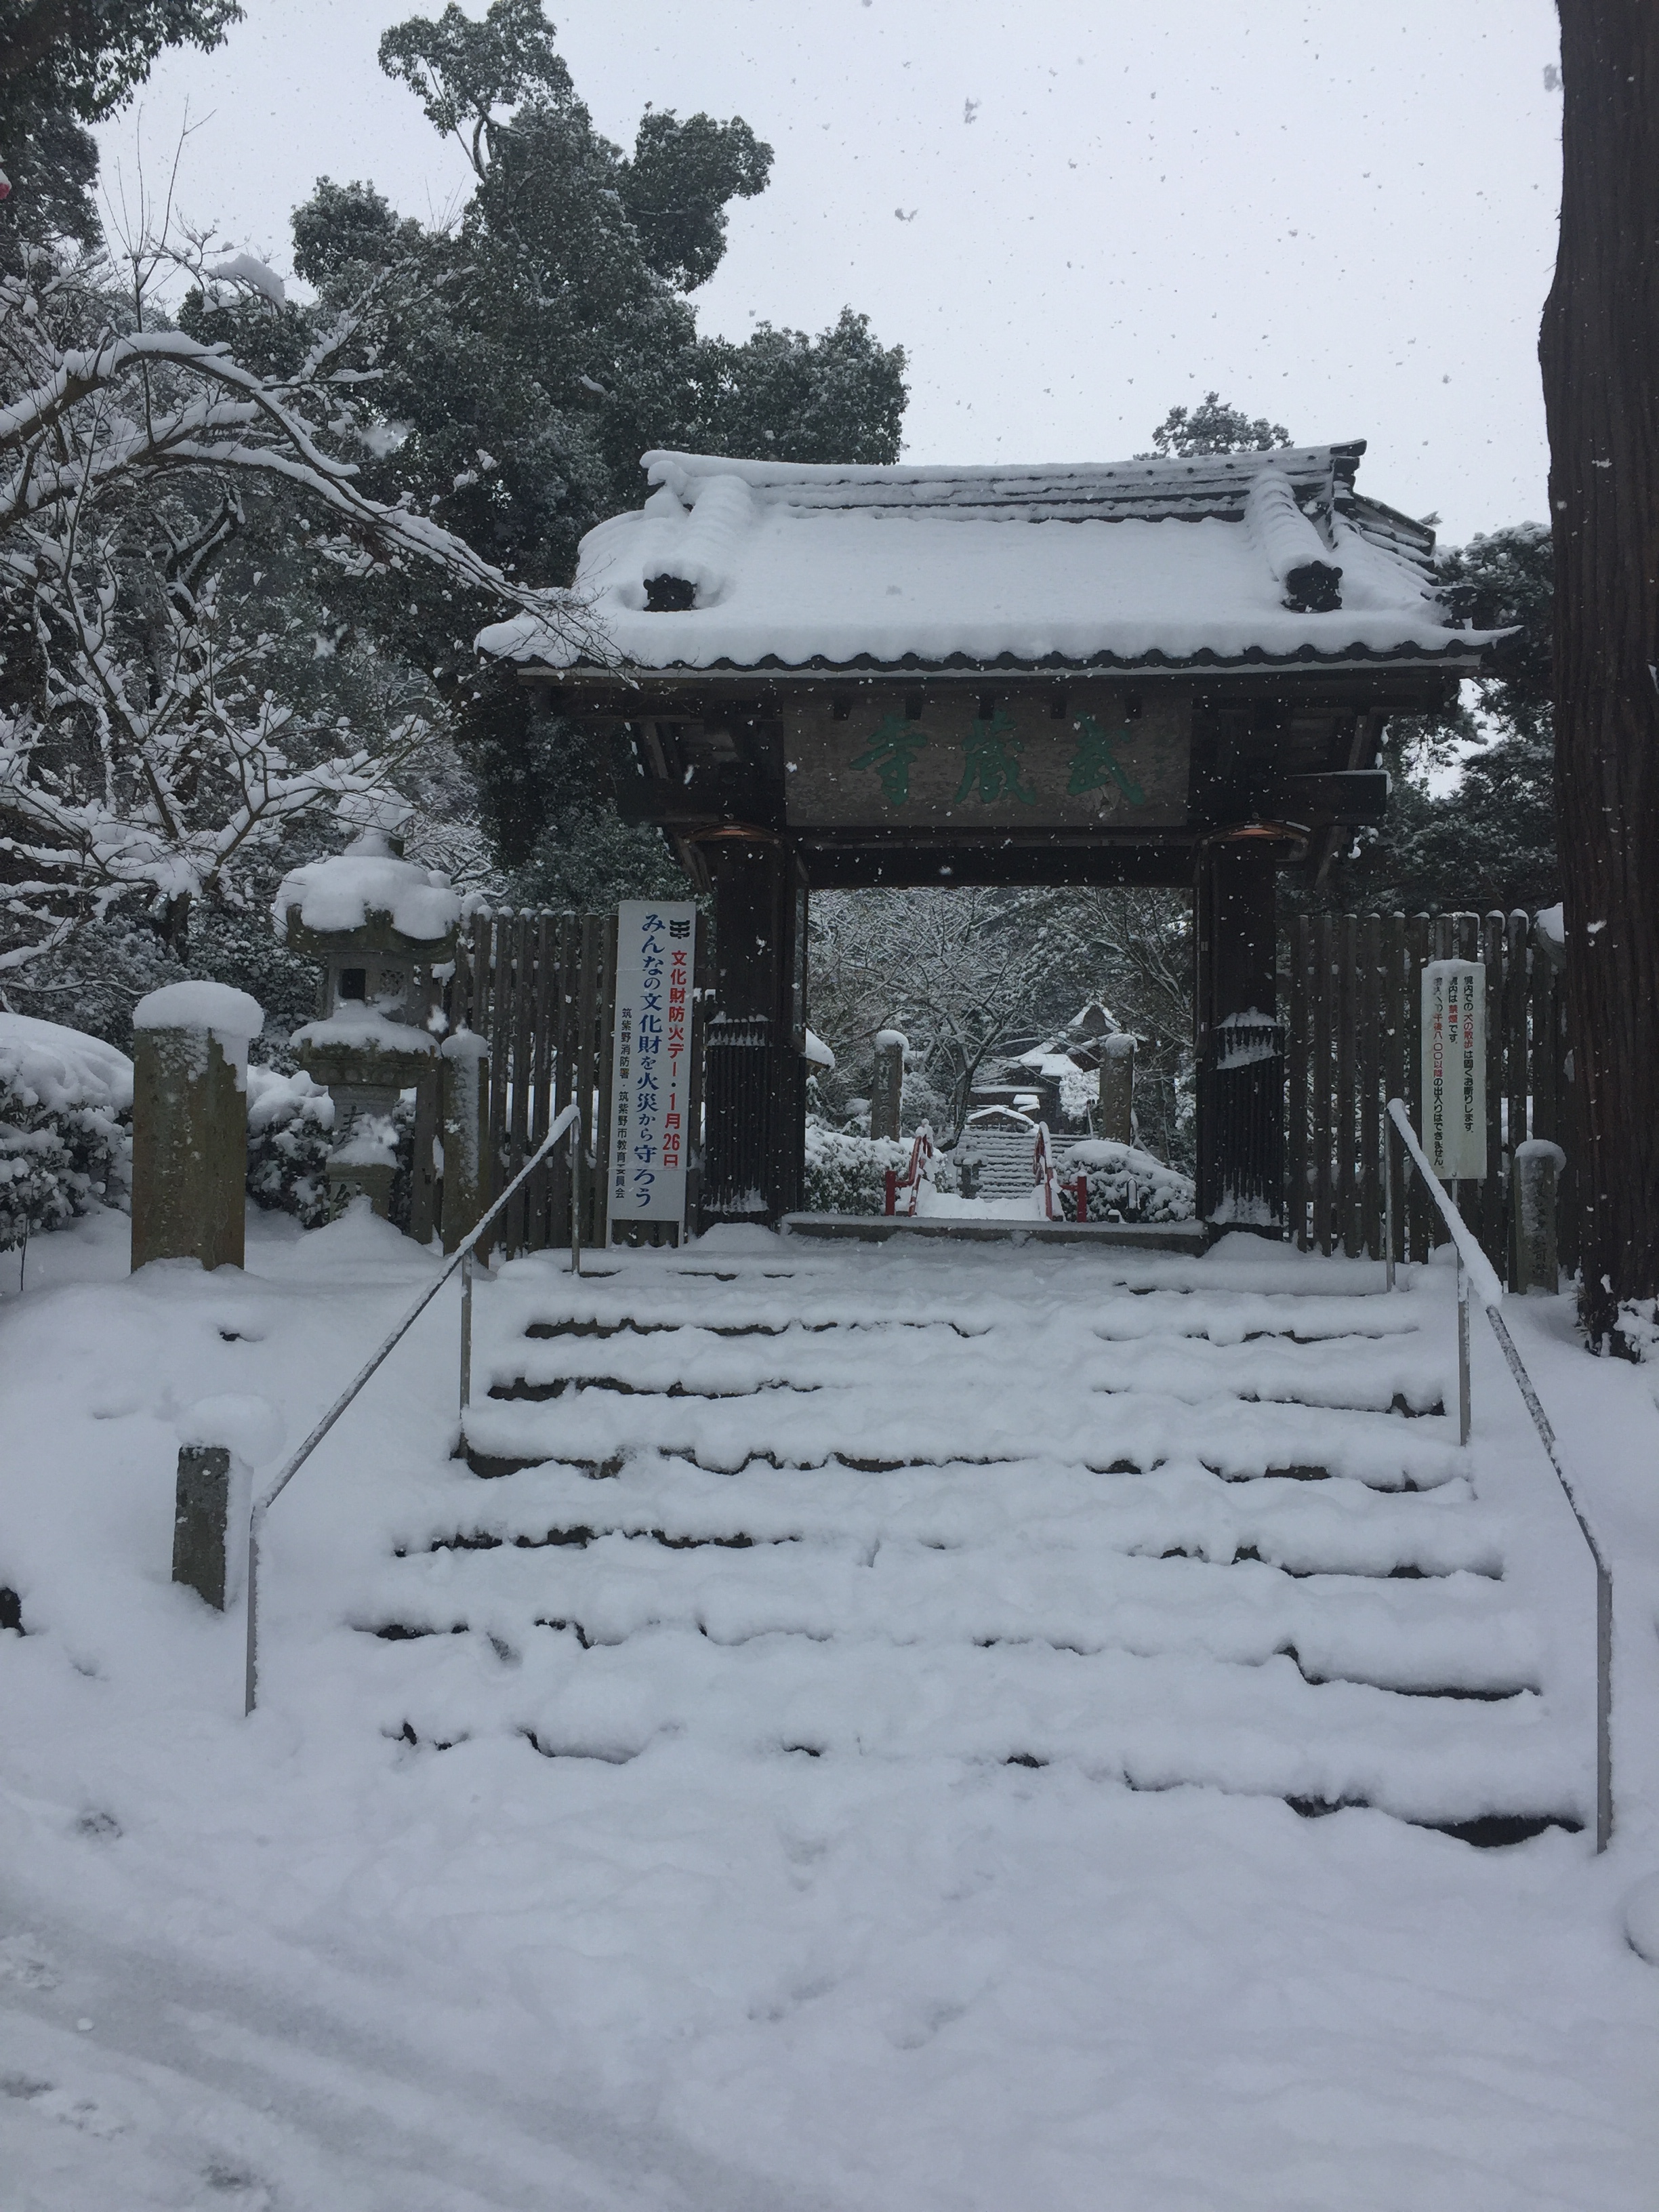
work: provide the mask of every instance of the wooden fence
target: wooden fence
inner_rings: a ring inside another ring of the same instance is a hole
[[[1568,1156],[1559,1201],[1560,1260],[1570,1269],[1579,1257],[1571,1086],[1568,1079],[1564,980],[1534,941],[1528,915],[1509,914],[1299,915],[1290,930],[1287,985],[1287,1174],[1290,1235],[1305,1249],[1379,1255],[1382,1249],[1382,1145],[1392,1142],[1395,1188],[1395,1257],[1422,1260],[1443,1239],[1432,1201],[1417,1177],[1407,1182],[1400,1145],[1385,1121],[1388,1098],[1402,1097],[1415,1123],[1420,1121],[1420,970],[1430,959],[1455,957],[1482,962],[1486,969],[1487,1176],[1455,1186],[1454,1199],[1501,1275],[1512,1273],[1513,1202],[1509,1170],[1511,1145],[1528,1136],[1555,1140]]]
[[[536,1149],[554,1119],[574,1097],[578,1105],[582,1163],[578,1200],[582,1243],[605,1243],[617,915],[510,910],[474,916],[461,935],[453,975],[445,986],[444,1010],[452,1030],[464,1024],[489,1041],[489,1199],[504,1188]],[[569,1152],[563,1144],[506,1212],[501,1243],[506,1254],[568,1245],[571,1200]],[[701,988],[694,993],[690,1130],[700,1127],[702,1069]],[[688,1219],[695,1223],[701,1146],[693,1145],[688,1182]],[[665,1225],[647,1224],[629,1231],[633,1242],[667,1241]],[[696,981],[703,987],[708,973],[704,931],[698,931]]]

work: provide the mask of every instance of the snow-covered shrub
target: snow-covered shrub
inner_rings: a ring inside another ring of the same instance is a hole
[[[913,1138],[880,1139],[811,1126],[806,1129],[805,1207],[809,1212],[845,1214],[883,1214],[885,1209],[885,1171],[890,1168],[902,1178],[908,1171],[913,1146]],[[954,1192],[958,1186],[955,1164],[937,1152],[929,1163],[933,1188]]]
[[[307,1228],[322,1225],[342,1209],[328,1193],[325,1161],[333,1144],[335,1104],[329,1092],[301,1069],[284,1073],[277,1066],[251,1064],[247,1072],[247,1192],[262,1209],[292,1212]]]
[[[1613,1349],[1647,1369],[1647,1379],[1656,1402],[1659,1404],[1659,1299],[1638,1299],[1620,1303],[1618,1326],[1613,1334]]]
[[[300,1068],[285,1073],[279,1064],[250,1066],[248,1072],[247,1192],[255,1203],[265,1210],[291,1212],[306,1229],[322,1225],[343,1212],[347,1200],[329,1189],[325,1166],[337,1142],[335,1103],[330,1093]],[[412,1096],[401,1098],[390,1116],[374,1126],[389,1132],[397,1164],[391,1201],[391,1218],[401,1226],[410,1218],[415,1105]]]
[[[1087,1220],[1158,1223],[1190,1220],[1195,1213],[1195,1186],[1191,1179],[1137,1147],[1111,1139],[1090,1139],[1071,1146],[1058,1156],[1056,1166],[1065,1218],[1076,1218],[1076,1184],[1080,1175],[1087,1177]]]
[[[0,1012],[0,1249],[9,1249],[88,1212],[96,1201],[121,1204],[128,1198],[131,1166],[131,1062],[113,1047],[70,1028],[23,1016]]]

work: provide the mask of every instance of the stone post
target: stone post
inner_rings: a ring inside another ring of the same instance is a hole
[[[185,1443],[179,1448],[172,1580],[194,1589],[210,1607],[222,1612],[226,1607],[228,1551],[231,1478],[231,1453],[226,1446]]]
[[[194,981],[167,986],[142,1000],[135,1011],[131,1267],[135,1271],[154,1259],[194,1258],[207,1270],[244,1264],[246,1157],[246,1076],[248,1041],[264,1027],[263,1010],[250,995],[222,984]]]
[[[871,1137],[897,1139],[901,1133],[901,1110],[903,1060],[907,1041],[901,1032],[889,1028],[878,1033],[874,1041],[874,1071],[871,1103]]]
[[[1562,1148],[1548,1139],[1534,1139],[1519,1143],[1515,1149],[1513,1172],[1516,1207],[1516,1290],[1522,1293],[1534,1289],[1553,1296],[1560,1288],[1557,1232],[1557,1182],[1567,1162]]]
[[[1133,1144],[1133,1109],[1135,1037],[1124,1033],[1114,1033],[1102,1039],[1099,1073],[1099,1137],[1127,1145]]]
[[[443,1180],[441,1231],[445,1252],[453,1253],[489,1206],[491,1195],[489,1152],[489,1046],[484,1037],[463,1027],[445,1040],[441,1048]]]

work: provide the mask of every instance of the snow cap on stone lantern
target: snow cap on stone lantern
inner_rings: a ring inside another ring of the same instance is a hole
[[[413,974],[452,958],[464,900],[447,875],[402,858],[394,833],[374,823],[364,828],[342,854],[295,868],[281,882],[274,905],[274,915],[291,951],[323,961],[329,973],[323,1022],[380,1020],[406,1024],[421,1019]]]

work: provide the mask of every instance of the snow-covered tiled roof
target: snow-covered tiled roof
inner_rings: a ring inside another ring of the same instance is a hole
[[[830,467],[654,452],[642,460],[653,489],[643,508],[610,518],[583,539],[576,583],[623,662],[648,669],[929,665],[1130,665],[1476,657],[1487,637],[1458,628],[1432,591],[1431,530],[1355,492],[1362,442],[1187,459],[973,467]],[[570,650],[527,614],[482,632],[480,647],[524,662],[568,666]]]

